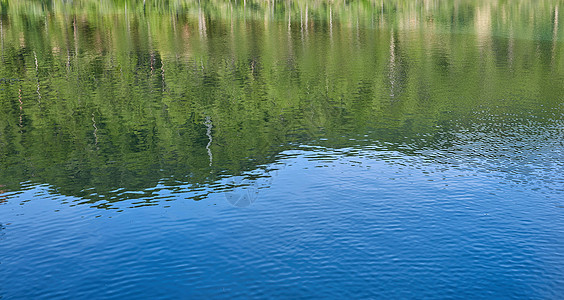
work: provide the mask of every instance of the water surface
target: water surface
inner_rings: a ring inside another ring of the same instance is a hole
[[[560,1],[369,1],[347,2],[291,1],[196,2],[190,1],[83,1],[72,2],[22,1],[1,3],[0,139],[0,298],[464,298],[514,298],[559,299],[564,293],[564,50]]]

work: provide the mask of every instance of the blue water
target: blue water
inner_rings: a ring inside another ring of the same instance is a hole
[[[0,299],[564,299],[564,69],[563,18],[556,1],[386,1],[379,2],[257,1],[142,1],[19,1],[1,1],[0,15]]]
[[[12,199],[3,205],[0,216],[3,221],[0,249],[2,283],[1,294],[7,298],[390,298],[515,298],[557,299],[564,294],[564,215],[561,173],[552,173],[552,179],[520,174],[513,177],[504,171],[480,169],[476,164],[488,164],[487,159],[466,160],[459,154],[456,164],[437,164],[418,157],[372,147],[334,150],[321,147],[299,147],[303,149],[283,152],[276,163],[254,171],[258,178],[228,178],[244,184],[230,192],[216,192],[200,203],[186,199],[190,187],[174,192],[160,185],[154,188],[158,202],[153,206],[124,209],[137,203],[122,203],[123,211],[117,213],[71,204],[74,199],[59,195],[48,185],[29,185],[20,192],[7,195]],[[230,200],[237,196],[246,200],[235,206]],[[555,161],[557,168],[562,169],[561,161]]]

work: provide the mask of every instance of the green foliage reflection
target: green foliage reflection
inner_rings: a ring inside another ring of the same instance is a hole
[[[104,208],[97,200],[120,201],[111,195],[116,189],[139,190],[161,183],[168,185],[187,183],[198,186],[269,163],[282,151],[300,144],[315,144],[333,147],[381,143],[392,149],[414,154],[402,144],[418,144],[420,148],[445,147],[444,133],[466,123],[489,122],[476,116],[481,112],[506,118],[525,113],[544,120],[557,119],[562,110],[564,67],[559,1],[217,1],[210,1],[1,1],[0,134],[0,184],[17,191],[24,181],[48,183],[60,193],[81,197]],[[210,167],[208,144],[214,160]],[[214,140],[209,142],[208,127]]]

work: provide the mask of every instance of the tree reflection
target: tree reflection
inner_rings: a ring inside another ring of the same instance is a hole
[[[18,1],[1,3],[0,30],[3,63],[0,67],[0,174],[7,190],[18,190],[22,182],[30,180],[51,185],[58,193],[76,196],[91,204],[103,199],[109,203],[139,196],[112,193],[117,189],[138,190],[159,185],[210,185],[228,176],[237,176],[276,161],[280,153],[301,144],[320,144],[335,148],[386,143],[388,148],[416,156],[415,148],[443,147],[453,143],[452,122],[485,123],[489,120],[473,117],[480,110],[509,119],[517,113],[532,114],[551,121],[564,91],[559,79],[563,77],[558,4],[548,1],[489,2],[461,1],[358,1],[338,3],[311,1],[143,1],[84,1],[67,2]],[[239,182],[227,200],[231,203],[252,204],[258,196],[253,183]]]

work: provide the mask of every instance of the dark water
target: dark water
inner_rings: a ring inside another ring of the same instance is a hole
[[[73,1],[0,1],[1,64],[0,69],[0,299],[180,298],[359,298],[562,299],[564,295],[564,57],[562,1],[370,1],[350,2],[288,1],[202,1]]]

